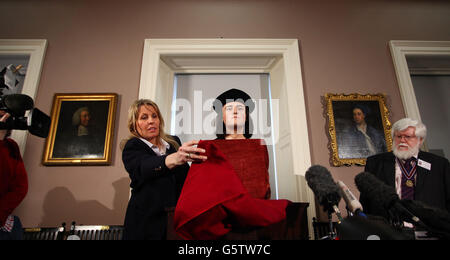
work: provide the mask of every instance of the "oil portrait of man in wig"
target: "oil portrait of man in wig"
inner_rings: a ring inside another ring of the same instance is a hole
[[[390,124],[387,118],[387,110],[384,105],[380,100],[376,100],[377,96],[368,95],[372,100],[345,100],[347,99],[340,100],[338,97],[344,97],[348,99],[348,96],[341,95],[332,100],[328,102],[331,107],[328,111],[330,126],[330,133],[332,141],[331,145],[335,152],[334,161],[345,160],[355,160],[348,164],[363,164],[366,158],[373,155],[389,151],[392,141],[390,137],[388,128]]]

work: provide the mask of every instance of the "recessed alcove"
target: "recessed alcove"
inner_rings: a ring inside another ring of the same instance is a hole
[[[304,177],[306,171],[311,165],[311,161],[305,104],[298,41],[294,39],[146,39],[144,46],[139,93],[139,98],[148,98],[156,101],[160,107],[166,123],[165,129],[171,129],[172,105],[174,94],[174,80],[176,74],[230,74],[267,73],[270,77],[271,98],[278,101],[278,111],[274,111],[273,117],[278,117],[278,126],[275,132],[276,137],[274,142],[276,162],[278,199],[288,199],[295,202],[307,202],[311,204],[308,209],[309,229],[312,233],[311,219],[316,215],[314,196],[308,186]]]

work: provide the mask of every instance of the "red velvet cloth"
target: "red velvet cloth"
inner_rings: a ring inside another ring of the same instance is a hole
[[[270,199],[271,193],[268,170],[269,166],[269,160],[267,148],[263,139],[244,139],[242,140],[216,140],[212,141],[225,156],[227,160],[232,166],[244,186],[252,197],[263,199]]]
[[[201,141],[197,147],[205,149],[208,160],[202,163],[193,163],[190,169],[174,213],[174,223],[176,232],[182,237],[186,239],[216,239],[228,233],[233,227],[266,226],[283,220],[286,216],[286,207],[290,202],[287,200],[268,200],[253,198],[245,188],[231,165],[227,160],[224,155],[212,141]]]
[[[27,175],[18,146],[12,139],[6,139],[4,140],[0,140],[0,227],[3,226],[7,218],[26,196],[28,189],[28,180]]]

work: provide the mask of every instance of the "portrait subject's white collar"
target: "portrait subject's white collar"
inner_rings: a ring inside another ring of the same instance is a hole
[[[364,123],[356,126],[358,130],[364,133],[368,132],[367,131],[367,125],[368,124]]]
[[[89,135],[89,129],[86,127],[82,125],[79,125],[77,134],[78,136],[82,136]]]

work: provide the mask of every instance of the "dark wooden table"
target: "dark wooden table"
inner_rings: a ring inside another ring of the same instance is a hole
[[[234,229],[220,239],[227,240],[308,240],[309,238],[307,215],[307,209],[310,203],[291,203],[286,209],[286,218],[278,223],[275,223],[266,227],[251,227]],[[183,240],[174,230],[173,217],[175,208],[167,208],[168,218],[167,240]]]

